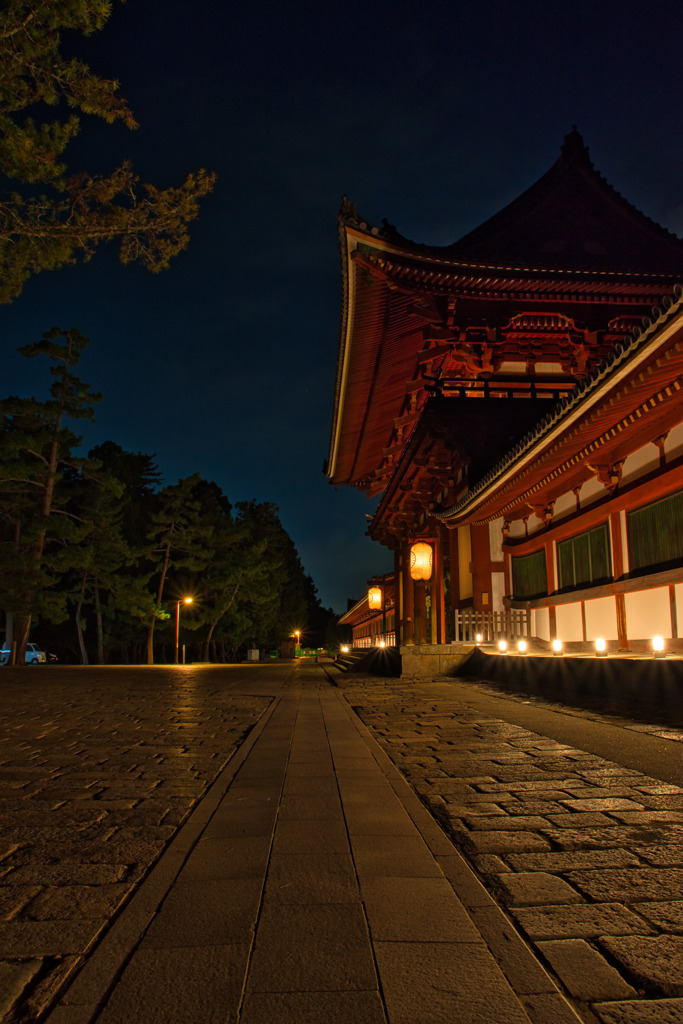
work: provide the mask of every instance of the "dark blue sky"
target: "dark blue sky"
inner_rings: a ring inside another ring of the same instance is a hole
[[[37,365],[13,355],[17,346],[37,339],[50,326],[77,327],[92,339],[80,375],[105,395],[85,443],[112,439],[127,449],[155,454],[167,483],[197,471],[220,485],[232,501],[253,498],[275,502],[325,605],[344,611],[347,597],[361,597],[367,576],[390,569],[393,556],[363,535],[374,503],[350,490],[333,491],[321,471],[328,447],[340,313],[340,278],[336,216],[342,194],[348,194],[371,224],[385,217],[410,238],[435,245],[449,244],[516,197],[554,163],[565,134],[576,123],[600,172],[637,207],[673,231],[683,233],[683,144],[676,117],[682,82],[679,48],[682,20],[679,0],[575,0],[571,3],[530,0],[451,0],[222,4],[210,0],[130,0],[116,7],[108,26],[82,49],[95,71],[118,78],[141,126],[135,133],[89,121],[71,152],[71,165],[106,170],[129,157],[144,180],[169,186],[201,166],[218,172],[216,192],[205,201],[188,250],[161,276],[117,264],[114,251],[102,250],[91,263],[36,277],[13,305],[0,308],[4,392],[43,391],[46,385]]]

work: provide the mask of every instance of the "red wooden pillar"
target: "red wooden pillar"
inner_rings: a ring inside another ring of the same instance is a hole
[[[394,551],[394,603],[393,622],[394,642],[397,647],[403,642],[403,599],[402,568],[401,551],[399,546]]]
[[[473,591],[473,604],[476,611],[490,612],[491,606],[492,581],[491,580],[489,532],[488,524],[472,524],[471,529]]]
[[[403,624],[403,628],[404,632],[403,641],[405,645],[411,645],[415,643],[414,602],[414,585],[409,572],[410,560],[409,549],[408,545],[403,545],[401,558],[402,564],[403,602],[404,615]]]
[[[624,575],[621,512],[612,512],[610,516],[610,529],[612,544],[612,562],[613,576],[615,581]],[[615,597],[618,643],[619,650],[629,650],[625,605],[625,599],[623,593],[617,593]]]
[[[414,607],[414,643],[423,645],[426,641],[425,633],[426,627],[426,588],[424,583],[413,583]]]
[[[552,595],[557,589],[557,583],[555,577],[555,569],[553,543],[551,540],[546,540],[545,545],[546,578],[547,584],[547,594]],[[555,605],[548,606],[549,634],[550,641],[554,640],[557,636],[556,613],[556,609]]]
[[[460,607],[460,579],[459,554],[458,533],[457,529],[448,529],[448,535],[450,570],[450,587],[451,607],[454,611]]]
[[[444,571],[444,561],[443,557],[444,541],[441,528],[437,536],[435,544],[435,562],[434,585],[432,589],[432,614],[435,618],[436,628],[436,644],[445,644],[446,633],[445,610]]]

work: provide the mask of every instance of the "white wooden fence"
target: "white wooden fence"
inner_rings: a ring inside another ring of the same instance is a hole
[[[477,642],[490,643],[500,639],[513,640],[519,638],[526,638],[530,636],[530,615],[526,609],[507,609],[500,612],[479,612],[472,609],[463,609],[455,612],[455,642],[464,643],[473,643]]]

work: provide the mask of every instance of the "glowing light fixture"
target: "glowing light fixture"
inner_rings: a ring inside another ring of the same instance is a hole
[[[384,640],[380,640],[379,643],[379,647],[382,648],[386,647],[386,643]]]
[[[504,640],[498,640],[498,649],[501,654],[505,654],[507,651],[507,642]]]
[[[433,569],[433,549],[431,545],[424,542],[419,542],[412,545],[410,552],[410,574],[412,579],[418,581],[427,581],[431,578]]]
[[[665,648],[665,642],[663,637],[659,636],[655,636],[652,640],[652,644],[655,656],[656,657],[666,657]]]
[[[342,645],[340,649],[342,653],[348,653],[349,649],[348,645]]]
[[[383,605],[383,592],[381,587],[374,586],[368,590],[368,607],[372,610],[381,610]]]
[[[193,603],[193,598],[190,596],[177,600],[176,617],[175,655],[175,664],[179,664],[179,633],[180,611],[181,602],[187,605]],[[184,664],[185,650],[183,646],[183,662]]]
[[[606,657],[607,651],[607,647],[606,642],[604,638],[597,638],[595,641],[596,656],[601,657]]]
[[[552,643],[552,648],[554,655],[561,655],[563,648],[563,642],[559,639],[555,639]]]
[[[482,643],[483,641],[483,636],[481,633],[477,633],[475,639],[476,644],[478,645]]]
[[[527,654],[527,644],[525,640],[519,640],[517,644],[517,649],[520,654]]]

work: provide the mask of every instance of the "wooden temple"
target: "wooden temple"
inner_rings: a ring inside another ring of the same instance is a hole
[[[333,484],[353,486],[379,501],[367,533],[394,552],[392,607],[395,641],[402,649],[522,636],[546,647],[560,639],[568,649],[584,650],[603,638],[608,649],[640,651],[658,634],[672,650],[683,648],[683,242],[632,206],[595,170],[581,136],[573,129],[550,170],[510,205],[450,246],[432,247],[408,241],[389,225],[370,226],[345,199],[339,217],[343,280],[342,320],[327,475]],[[430,546],[429,576],[410,571],[416,543]]]

